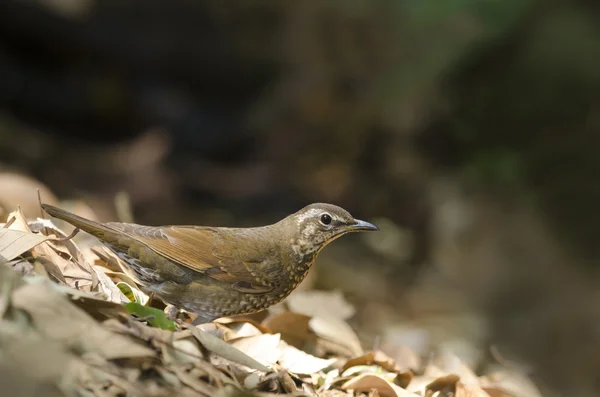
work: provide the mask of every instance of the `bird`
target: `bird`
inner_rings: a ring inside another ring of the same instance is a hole
[[[60,208],[47,204],[40,205],[49,215],[67,222],[97,238],[124,262],[128,273],[140,286],[142,290],[173,306],[177,311],[182,309],[197,315],[192,324],[205,324],[222,317],[256,313],[284,300],[306,276],[321,250],[328,244],[340,237],[351,232],[380,230],[374,224],[354,218],[349,212],[338,206],[325,203],[313,203],[275,223],[264,226],[244,228],[178,225],[148,226],[130,223],[112,222],[102,223],[84,218]]]

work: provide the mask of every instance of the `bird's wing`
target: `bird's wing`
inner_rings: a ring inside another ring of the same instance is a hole
[[[235,248],[236,242],[231,240],[229,236],[212,228],[185,226],[155,227],[121,223],[108,223],[106,225],[118,230],[131,237],[168,259],[192,270],[200,272],[214,279],[231,283],[233,289],[249,293],[263,293],[271,291],[272,287],[260,277],[262,262],[261,254],[253,250],[240,250]],[[225,245],[229,248],[219,249]]]

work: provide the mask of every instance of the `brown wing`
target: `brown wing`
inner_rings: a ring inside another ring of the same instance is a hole
[[[121,223],[107,223],[106,225],[117,230],[142,243],[156,252],[174,262],[218,280],[231,283],[233,288],[240,291],[250,293],[262,293],[269,292],[273,287],[257,281],[255,274],[260,274],[263,261],[259,252],[235,249],[238,244],[243,244],[243,241],[234,241],[244,236],[236,238],[229,236],[227,232],[221,232],[211,228],[188,226],[155,227]]]

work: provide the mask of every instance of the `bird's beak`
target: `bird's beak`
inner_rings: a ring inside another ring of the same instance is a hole
[[[360,220],[355,220],[354,224],[348,226],[348,230],[351,231],[376,231],[380,230],[378,227],[368,222]]]

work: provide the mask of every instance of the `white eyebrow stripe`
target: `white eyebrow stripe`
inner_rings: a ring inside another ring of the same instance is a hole
[[[323,212],[323,210],[314,208],[316,209],[312,209],[304,213],[297,216],[297,220],[298,224],[303,223],[306,219],[311,218]]]

